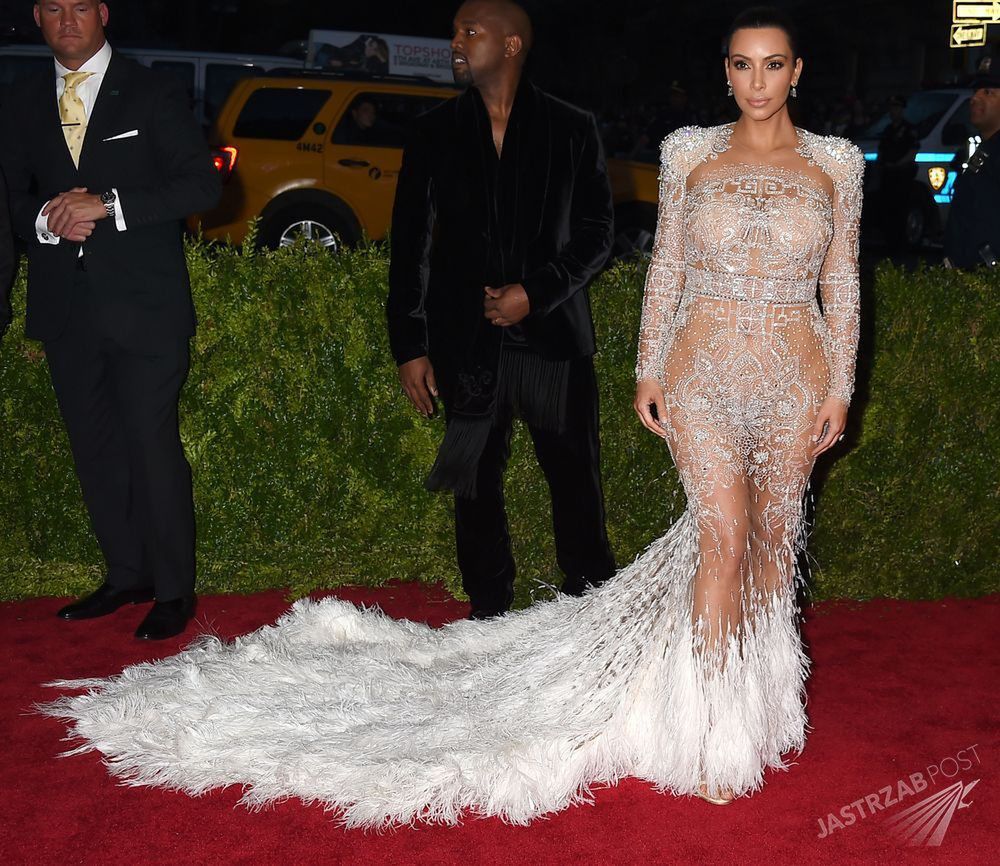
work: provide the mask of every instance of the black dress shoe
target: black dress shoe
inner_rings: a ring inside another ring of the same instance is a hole
[[[56,615],[65,620],[80,620],[101,617],[114,612],[124,605],[154,601],[154,591],[152,587],[135,590],[119,590],[105,582],[96,590],[79,600],[64,607]]]
[[[564,582],[560,590],[564,594],[576,597],[581,597],[591,588],[599,586],[605,582],[607,578],[596,580],[589,580],[585,578],[567,578]]]
[[[485,620],[504,615],[505,611],[498,611],[475,608],[473,608],[466,619],[473,620]]]
[[[147,640],[162,640],[181,634],[185,629],[194,612],[196,603],[196,595],[192,594],[181,598],[165,602],[157,601],[139,626],[135,633],[136,638]]]

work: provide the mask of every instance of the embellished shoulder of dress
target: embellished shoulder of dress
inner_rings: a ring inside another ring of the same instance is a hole
[[[672,174],[684,177],[700,162],[719,151],[728,139],[733,124],[724,124],[711,127],[689,126],[680,127],[667,135],[661,143],[661,167]],[[725,145],[720,150],[725,150]]]
[[[802,139],[812,159],[836,182],[853,179],[863,175],[865,164],[864,155],[860,148],[848,139],[839,136],[815,134],[806,130],[799,130]]]

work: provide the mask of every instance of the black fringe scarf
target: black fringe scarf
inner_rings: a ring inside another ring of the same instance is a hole
[[[456,402],[450,409],[445,436],[425,485],[430,491],[451,490],[463,498],[476,498],[478,465],[491,431],[505,413],[497,411],[500,406],[508,407],[529,425],[554,432],[565,432],[570,361],[545,359],[528,349],[501,346],[496,373],[483,367],[478,373],[466,371],[458,374],[456,393],[466,402],[461,410]]]

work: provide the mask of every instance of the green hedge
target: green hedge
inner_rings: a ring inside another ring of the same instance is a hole
[[[428,494],[421,486],[443,430],[442,420],[424,421],[403,400],[388,351],[383,312],[387,265],[384,247],[368,246],[334,257],[302,247],[264,252],[191,243],[187,252],[201,324],[182,401],[182,436],[194,471],[198,520],[199,589],[204,592],[289,587],[293,595],[343,584],[379,584],[393,578],[442,581],[459,594],[449,496]],[[997,589],[997,491],[998,417],[995,360],[998,353],[1000,274],[909,273],[885,267],[878,271],[865,322],[874,322],[872,364],[861,363],[861,392],[852,413],[856,425],[836,461],[826,459],[816,477],[818,506],[810,552],[821,566],[813,571],[815,597],[936,597],[947,594],[974,595]],[[24,276],[15,289],[15,323],[0,349],[0,598],[77,594],[100,580],[100,558],[85,515],[43,358],[36,345],[20,340]],[[603,463],[611,539],[621,565],[629,561],[682,513],[685,499],[662,443],[642,430],[632,410],[634,355],[642,285],[642,265],[621,264],[604,275],[592,291],[599,335]],[[518,430],[507,484],[511,526],[519,569],[519,603],[549,594],[546,584],[558,583],[547,492],[525,433]]]

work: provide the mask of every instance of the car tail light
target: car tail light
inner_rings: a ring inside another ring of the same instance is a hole
[[[229,179],[236,166],[239,152],[237,147],[233,146],[224,146],[212,148],[212,156],[215,167],[219,172],[224,183]]]

